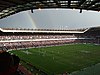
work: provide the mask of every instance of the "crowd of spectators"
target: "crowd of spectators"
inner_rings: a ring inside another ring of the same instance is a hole
[[[53,35],[55,34],[51,35],[53,34],[47,35],[42,35],[44,34],[40,35],[42,34],[38,35],[40,34],[36,35],[8,35],[4,36],[6,35],[0,36],[0,47],[3,47],[9,50],[10,49],[26,48],[33,47],[47,46],[56,45],[57,45],[69,43],[71,43],[75,40],[73,39],[69,39],[71,38],[75,38],[75,36],[73,35],[69,35],[65,34],[67,35],[61,34],[63,35],[59,34],[61,35]],[[16,42],[13,40],[18,40]],[[26,41],[21,41],[23,40],[24,40]],[[18,41],[19,39],[20,41]]]
[[[35,39],[55,39],[58,38],[56,39],[61,38],[75,38],[75,36],[73,35],[2,35],[4,36],[0,36],[0,41],[11,40],[22,40]]]
[[[16,49],[23,48],[36,47],[48,46],[59,45],[71,43],[75,40],[48,40],[46,41],[33,41],[19,42],[4,42],[0,43],[0,46],[8,50],[11,49]]]
[[[34,47],[49,46],[55,45],[59,45],[73,43],[96,43],[100,44],[100,37],[97,37],[92,34],[87,33],[81,34],[59,34],[61,33],[57,34],[43,34],[43,33],[41,34],[37,33],[39,34],[31,33],[32,34],[25,33],[27,34],[23,33],[19,33],[15,34],[17,33],[3,34],[3,32],[1,36],[0,34],[0,47],[2,47],[8,50],[11,49],[25,48]]]
[[[84,35],[80,35],[79,37],[79,35],[77,36],[73,34],[71,35],[66,35],[68,34],[65,35],[61,34],[63,35],[59,34],[61,35],[23,35],[25,36],[18,35],[0,36],[0,41],[4,41],[2,42],[0,42],[0,47],[4,47],[8,49],[14,49],[23,48],[36,47],[45,46],[58,45],[72,43],[98,43],[96,42],[100,43],[98,41],[100,40],[92,37],[91,38],[87,36],[86,38],[86,34],[84,37]],[[41,39],[41,41],[33,41],[36,39]],[[21,40],[17,42],[13,42],[13,40]],[[31,41],[20,41],[22,40],[33,40]],[[12,40],[12,42],[10,42],[8,41]],[[42,40],[45,39],[47,40]],[[5,42],[6,40],[7,42]],[[54,40],[51,40],[52,39]]]

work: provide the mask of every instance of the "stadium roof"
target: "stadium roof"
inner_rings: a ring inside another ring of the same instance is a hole
[[[20,33],[84,33],[89,31],[90,32],[96,32],[100,33],[100,26],[96,27],[93,27],[81,29],[69,30],[61,30],[47,29],[20,29],[16,28],[18,29],[10,28],[0,28],[0,32],[8,32],[9,34],[9,32],[13,33],[17,33],[15,32]]]
[[[26,33],[83,33],[87,31],[88,31],[89,28],[84,29],[72,30],[54,30],[50,29],[52,30],[48,29],[16,29],[4,28],[0,28],[0,31],[3,32],[10,32],[15,33],[15,32],[19,33],[17,32]]]
[[[27,10],[31,10],[32,14],[34,10],[34,9],[38,9],[39,8],[43,9],[48,8],[63,8],[67,9],[65,8],[76,9],[80,9],[80,14],[84,8],[86,10],[100,11],[100,0],[0,0],[0,19],[2,19],[3,18],[19,12]]]

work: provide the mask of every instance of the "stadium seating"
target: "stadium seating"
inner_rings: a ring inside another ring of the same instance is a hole
[[[100,33],[96,33],[96,30],[95,33],[91,29],[83,33],[72,33],[72,31],[78,31],[82,32],[86,29],[72,30],[64,30],[67,31],[71,31],[68,33],[54,33],[55,31],[59,31],[61,30],[56,30],[40,29],[19,29],[7,28],[3,28],[2,30],[1,28],[0,41],[0,47],[3,49],[9,50],[10,49],[16,49],[14,50],[21,48],[25,48],[36,47],[47,46],[60,45],[64,44],[79,43],[91,43],[100,44],[100,35],[99,37]],[[40,32],[34,33],[30,31],[33,31],[34,30],[41,31],[41,34]],[[42,31],[48,31],[52,31],[52,33],[45,33],[45,32],[43,33]],[[8,31],[10,30],[10,32],[6,32]],[[13,32],[13,30],[15,31],[17,32]],[[3,31],[8,30],[5,32]],[[19,30],[18,32],[16,31]],[[62,29],[61,31],[63,31]],[[29,30],[30,32],[28,32]]]

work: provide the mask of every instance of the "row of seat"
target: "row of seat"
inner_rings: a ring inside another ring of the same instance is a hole
[[[75,38],[75,36],[73,35],[9,35],[7,36],[0,36],[0,41],[5,40],[22,40],[35,39],[50,39],[63,38]]]

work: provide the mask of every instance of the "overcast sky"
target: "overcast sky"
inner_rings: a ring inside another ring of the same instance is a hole
[[[37,29],[35,28],[40,29],[40,28],[43,29],[71,29],[84,28],[91,27],[100,26],[100,12],[94,11],[84,11],[81,13],[79,13],[79,10],[65,9],[43,9],[45,10],[41,9],[43,10],[34,10],[34,14],[33,12],[32,14],[30,10],[21,12],[8,17],[3,19],[0,19],[0,27],[7,28],[32,28]]]

